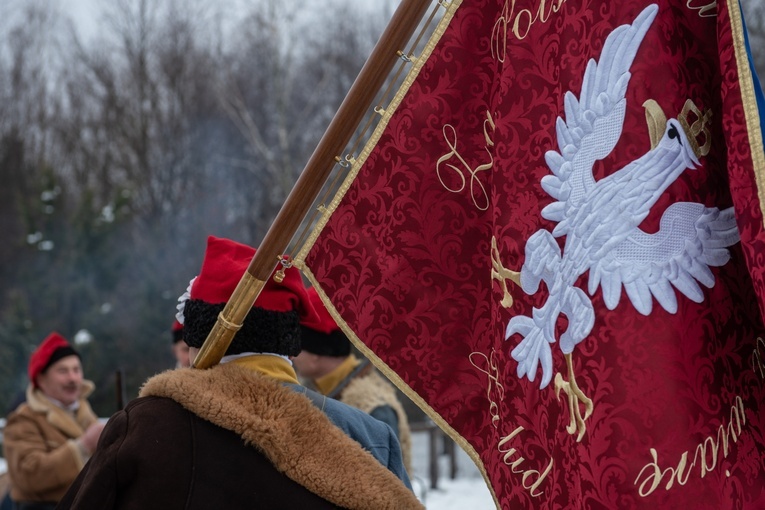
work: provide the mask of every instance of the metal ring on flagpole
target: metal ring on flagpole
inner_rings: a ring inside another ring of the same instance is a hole
[[[229,321],[223,316],[223,312],[221,311],[218,316],[218,321],[222,327],[228,330],[235,332],[242,328],[242,324],[236,324]]]
[[[274,274],[273,278],[277,283],[281,283],[284,279],[286,270],[292,267],[292,263],[289,255],[282,255],[276,258],[281,266],[278,271]]]
[[[347,168],[350,167],[350,163],[346,160],[336,155],[335,160],[338,164],[340,166],[343,168]]]
[[[385,114],[385,110],[383,107],[379,106],[375,106],[373,110],[373,111],[381,116],[382,116]]]
[[[404,53],[400,50],[399,49],[396,53],[400,59],[404,61],[405,62],[410,63],[412,62],[412,58],[408,55]]]

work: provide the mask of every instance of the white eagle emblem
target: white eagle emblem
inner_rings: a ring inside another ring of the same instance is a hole
[[[554,374],[550,344],[555,342],[555,325],[559,314],[566,314],[569,328],[560,336],[560,348],[566,356],[573,379],[570,356],[576,345],[589,335],[595,322],[593,305],[585,292],[574,285],[579,276],[589,270],[588,292],[593,295],[600,286],[607,309],[613,310],[620,301],[622,286],[634,307],[643,315],[651,314],[654,298],[669,313],[677,312],[677,302],[672,286],[694,302],[701,302],[704,295],[697,282],[711,288],[716,280],[709,267],[725,265],[730,256],[727,247],[739,241],[739,236],[732,208],[721,211],[699,203],[685,202],[674,203],[662,215],[659,232],[650,235],[638,228],[664,191],[687,169],[695,169],[699,164],[698,146],[683,119],[661,120],[665,127],[649,152],[619,170],[596,182],[592,172],[594,162],[608,156],[620,138],[626,109],[625,93],[631,76],[629,69],[640,45],[659,10],[654,3],[643,10],[632,24],[619,26],[607,38],[599,61],[591,60],[587,64],[579,99],[570,91],[565,94],[565,120],[559,117],[556,126],[559,151],[549,150],[544,157],[552,173],[541,180],[542,188],[557,201],[542,209],[542,217],[558,223],[552,233],[540,229],[529,238],[525,247],[525,260],[520,273],[520,284],[526,294],[534,294],[544,279],[550,295],[542,308],[533,308],[532,317],[518,316],[511,318],[506,329],[506,340],[518,332],[523,338],[510,354],[518,362],[517,375],[534,381],[540,363],[542,371],[540,388],[547,386]],[[554,237],[566,236],[563,253]]]

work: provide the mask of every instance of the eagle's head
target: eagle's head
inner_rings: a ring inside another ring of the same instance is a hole
[[[674,118],[667,121],[664,135],[659,142],[659,146],[663,146],[666,149],[673,152],[678,152],[686,168],[691,169],[696,169],[700,164],[699,158],[695,152],[693,147],[687,135],[680,122]]]
[[[648,127],[652,150],[660,146],[664,149],[674,152],[678,152],[687,169],[696,169],[700,164],[699,158],[708,154],[711,146],[711,136],[708,126],[712,115],[709,109],[702,113],[689,98],[685,104],[678,118],[667,120],[663,111],[656,101],[648,100],[643,103]]]

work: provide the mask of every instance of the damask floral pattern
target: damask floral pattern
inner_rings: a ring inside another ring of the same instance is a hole
[[[727,4],[680,0],[655,2],[659,11],[632,64],[622,134],[614,150],[592,168],[598,181],[651,149],[643,103],[653,98],[670,117],[678,116],[687,98],[712,111],[712,147],[697,170],[683,172],[659,199],[640,228],[656,233],[663,212],[675,202],[696,202],[721,209],[734,206],[742,242],[731,246],[729,263],[712,269],[716,281],[697,304],[676,291],[678,310],[672,314],[655,304],[650,315],[641,315],[624,295],[612,311],[605,306],[600,289],[590,296],[596,315],[595,325],[572,359],[578,382],[594,405],[581,441],[567,430],[571,413],[565,394],[517,376],[517,363],[510,354],[520,337],[503,338],[508,320],[541,307],[550,292],[543,283],[536,294],[527,295],[515,281],[503,280],[513,302],[509,308],[492,259],[492,239],[505,275],[522,269],[527,239],[539,229],[552,230],[556,223],[543,219],[539,212],[553,201],[539,182],[551,172],[544,158],[547,151],[558,150],[555,119],[565,117],[564,92],[579,93],[587,60],[598,57],[610,32],[631,21],[652,2],[465,0],[342,197],[306,256],[307,273],[330,300],[344,322],[383,369],[391,371],[419,403],[464,444],[482,468],[501,508],[623,508],[765,509],[765,341],[761,315],[765,301],[765,239],[756,172],[746,121],[752,98],[742,94],[736,51],[737,38]],[[566,361],[557,347],[553,349],[553,370],[566,375]],[[561,315],[555,329],[557,336],[566,328],[568,319]],[[587,292],[587,273],[574,284]]]

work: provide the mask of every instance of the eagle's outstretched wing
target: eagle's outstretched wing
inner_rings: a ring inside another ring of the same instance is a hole
[[[545,176],[541,182],[543,189],[557,201],[544,208],[541,213],[544,218],[558,222],[565,218],[567,205],[578,205],[585,194],[595,183],[592,172],[594,162],[607,156],[613,149],[621,135],[626,105],[625,93],[631,76],[629,70],[639,47],[658,11],[656,4],[651,4],[642,11],[632,24],[619,26],[608,36],[598,62],[592,59],[588,62],[579,99],[570,91],[564,96],[565,120],[558,116],[556,124],[559,152],[550,149],[545,155],[545,159],[553,175]],[[564,224],[552,231],[556,237],[567,234],[568,227]]]
[[[638,229],[613,250],[609,252],[590,269],[588,291],[592,295],[601,285],[605,304],[612,311],[620,300],[622,286],[637,310],[645,316],[652,312],[652,296],[669,313],[677,312],[677,301],[672,285],[694,302],[702,302],[703,294],[697,281],[710,288],[714,285],[714,276],[708,267],[724,265],[730,258],[728,247],[739,241],[739,235],[732,207],[721,211],[716,208],[708,208],[699,203],[679,202],[668,207],[660,221],[660,230],[654,234],[648,234]]]

